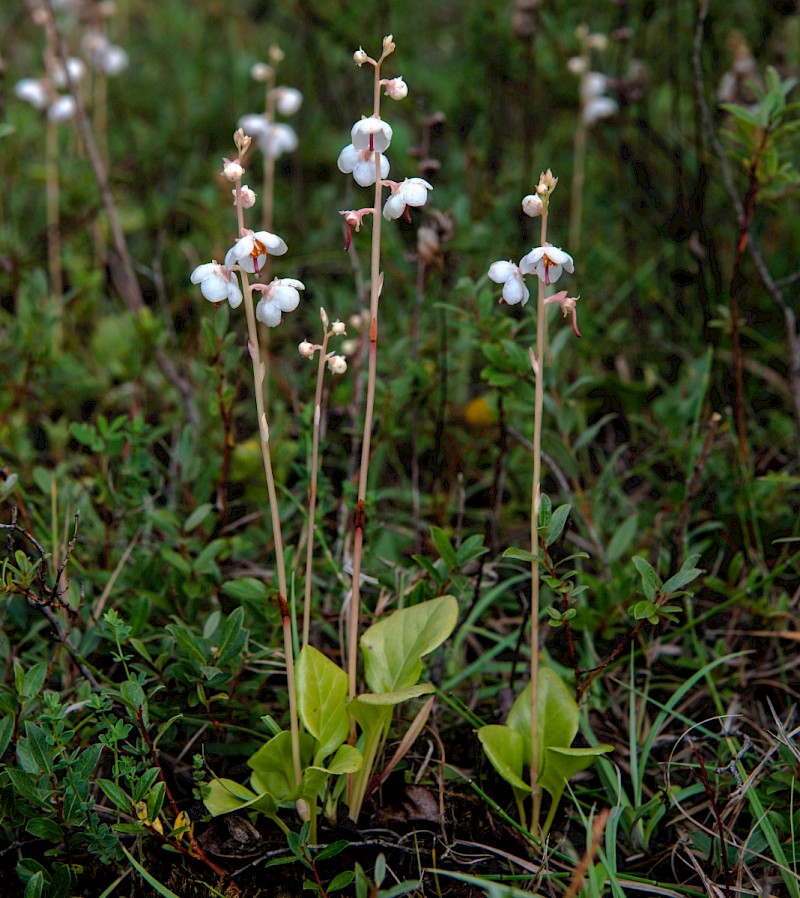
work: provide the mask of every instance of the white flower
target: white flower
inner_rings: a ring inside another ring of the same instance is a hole
[[[502,300],[511,305],[520,303],[524,306],[529,298],[529,290],[525,284],[520,268],[510,261],[499,261],[492,263],[488,271],[489,278],[496,283],[503,284]]]
[[[49,107],[47,113],[48,119],[53,122],[59,123],[67,121],[73,118],[76,114],[77,106],[75,98],[71,95],[60,95]]]
[[[520,269],[524,274],[535,273],[546,286],[558,281],[564,269],[571,274],[574,270],[574,264],[571,256],[559,248],[549,245],[535,248],[520,261]]]
[[[193,284],[200,284],[201,293],[209,301],[217,303],[227,300],[232,308],[237,308],[242,302],[242,294],[236,277],[228,268],[213,261],[209,263],[202,264],[193,271],[190,279]]]
[[[242,117],[237,124],[248,135],[256,139],[262,152],[270,158],[277,158],[284,153],[294,152],[298,145],[298,140],[295,132],[290,126],[282,123],[271,123],[262,115],[250,114]]]
[[[326,360],[329,371],[333,374],[344,374],[347,369],[347,361],[343,355],[331,355]]]
[[[337,160],[337,167],[344,173],[352,173],[355,180],[363,188],[374,184],[376,179],[375,164],[375,153],[368,149],[358,149],[351,143],[341,151]],[[380,162],[380,176],[382,180],[389,176],[390,166],[389,160],[383,154],[379,154]]]
[[[333,323],[331,326],[331,332],[333,335],[340,336],[346,334],[345,323],[337,319]]]
[[[302,93],[297,89],[285,86],[278,86],[273,93],[275,98],[277,111],[286,116],[290,116],[295,114],[301,107],[303,100]]]
[[[542,213],[544,205],[543,202],[539,196],[535,194],[531,194],[524,197],[522,201],[522,208],[525,214],[533,218],[540,216]]]
[[[400,218],[406,210],[406,206],[421,207],[426,203],[428,191],[433,189],[431,184],[422,178],[411,178],[399,183],[394,183],[391,187],[392,193],[384,205],[383,216],[388,220]]]
[[[584,105],[582,113],[583,120],[587,126],[591,126],[601,119],[608,118],[616,114],[618,108],[616,102],[610,98],[605,96],[601,96],[592,99]]]
[[[17,82],[14,88],[14,92],[17,97],[29,103],[37,109],[43,109],[47,106],[49,101],[46,83],[38,79],[27,78]]]
[[[124,49],[111,43],[104,34],[96,29],[88,29],[81,40],[81,46],[84,54],[92,67],[101,71],[108,76],[115,76],[128,67],[129,62],[128,55]]]
[[[312,358],[315,352],[315,346],[308,341],[304,339],[298,346],[298,350],[301,356],[308,358]]]
[[[67,58],[66,71],[60,64],[54,67],[52,74],[53,81],[56,86],[60,88],[64,88],[68,86],[68,81],[75,83],[81,80],[85,73],[86,67],[81,59],[74,57]]]
[[[567,63],[567,67],[570,72],[576,75],[582,75],[587,69],[587,60],[581,56],[570,57]]]
[[[382,119],[372,116],[363,118],[351,128],[351,138],[353,146],[358,150],[368,150],[383,153],[390,145],[393,133],[390,125]]]
[[[283,255],[287,250],[287,244],[279,237],[271,233],[264,231],[253,232],[248,230],[225,255],[225,267],[232,269],[234,265],[239,265],[241,269],[249,273],[255,273],[264,265],[267,255]]]
[[[353,55],[353,61],[360,67],[369,60],[368,54],[360,47]]]
[[[398,101],[404,99],[408,94],[408,88],[402,76],[390,79],[383,79],[379,82],[385,89],[385,94],[391,98]]]
[[[113,44],[109,44],[101,58],[99,66],[105,75],[112,77],[118,75],[128,67],[129,63],[129,58],[127,53],[122,47]]]
[[[269,285],[255,285],[254,289],[261,289],[262,297],[256,305],[256,318],[271,328],[280,325],[283,312],[290,312],[296,309],[300,300],[299,290],[304,289],[304,284],[298,280],[289,278],[279,279],[275,278]]]

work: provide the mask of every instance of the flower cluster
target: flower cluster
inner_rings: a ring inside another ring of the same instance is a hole
[[[581,78],[580,87],[581,113],[584,124],[590,127],[600,120],[613,116],[618,108],[616,101],[606,95],[609,85],[608,78],[601,73],[591,70],[591,50],[604,50],[608,40],[603,34],[589,33],[587,26],[583,25],[576,30],[576,35],[581,43],[581,55],[569,59],[568,67],[571,72]]]
[[[390,146],[393,134],[391,126],[379,116],[377,103],[373,115],[363,117],[351,127],[351,143],[342,149],[337,160],[338,169],[346,174],[352,174],[356,183],[363,187],[370,187],[379,181],[381,187],[389,187],[391,192],[383,208],[383,216],[388,220],[398,219],[402,216],[408,217],[408,207],[420,207],[426,204],[428,192],[433,189],[431,184],[421,178],[405,179],[401,182],[387,180],[391,166],[385,152]],[[360,47],[353,55],[354,62],[359,66],[368,64],[379,70],[384,59],[396,49],[391,35],[384,37],[381,57],[376,62]],[[345,210],[339,212],[344,218],[347,233],[345,249],[349,249],[353,229],[359,231],[364,215],[374,211],[377,215],[377,209]],[[402,77],[389,78],[378,78],[378,84],[384,88],[385,95],[397,101],[404,99],[408,94],[408,86]]]
[[[227,251],[223,265],[214,261],[196,266],[190,277],[192,283],[200,285],[202,295],[208,300],[216,304],[227,300],[232,308],[236,308],[242,303],[243,295],[236,272],[258,275],[265,263],[268,255],[283,255],[287,250],[287,245],[279,236],[265,231],[254,232],[244,228],[241,238]],[[294,311],[298,306],[304,285],[301,281],[290,278],[275,278],[268,284],[256,283],[248,287],[253,291],[261,292],[261,296],[256,307],[256,318],[271,328],[281,324],[283,313]]]
[[[276,159],[285,153],[292,153],[298,147],[298,138],[293,128],[287,124],[275,121],[275,113],[288,117],[295,115],[299,110],[303,101],[302,93],[294,88],[281,85],[275,86],[275,66],[283,57],[283,53],[278,47],[274,46],[268,51],[273,65],[262,62],[255,63],[251,69],[251,75],[255,80],[266,84],[266,108],[262,114],[246,114],[239,119],[238,125],[248,135],[256,140],[263,154],[268,158]]]
[[[298,346],[298,351],[302,357],[312,359],[317,352],[325,352],[324,359],[331,374],[344,374],[347,369],[347,362],[345,356],[331,352],[327,352],[327,344],[330,337],[346,335],[345,323],[337,319],[331,324],[324,308],[320,308],[320,315],[324,329],[323,344],[314,344],[306,340],[302,341]]]
[[[531,296],[524,279],[524,275],[535,274],[544,286],[555,284],[565,272],[574,273],[574,265],[572,257],[562,249],[546,242],[541,246],[535,247],[521,259],[518,265],[511,261],[500,260],[492,263],[488,270],[488,276],[493,282],[503,285],[501,301],[509,305],[526,304]],[[546,215],[550,195],[556,187],[558,181],[549,169],[540,178],[535,193],[524,197],[522,207],[526,214],[532,217]],[[573,330],[577,337],[581,337],[577,324],[577,297],[567,297],[567,290],[545,299],[545,303],[558,303],[565,317],[571,314]]]

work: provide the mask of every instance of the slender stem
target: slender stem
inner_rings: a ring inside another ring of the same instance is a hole
[[[360,588],[364,533],[366,518],[366,493],[369,468],[371,436],[373,420],[377,365],[378,311],[381,282],[380,268],[381,214],[382,185],[380,159],[380,153],[374,152],[375,179],[370,275],[370,313],[369,338],[368,377],[355,522],[352,593],[349,613],[347,646],[349,697],[353,698],[356,693],[357,651],[360,610]],[[380,106],[380,60],[374,65],[374,87],[373,114],[379,118]],[[354,721],[351,720],[351,738],[355,738]]]
[[[319,353],[314,405],[311,466],[310,475],[308,522],[306,556],[306,564],[302,642],[304,648],[309,641],[311,610],[312,575],[313,558],[319,458],[319,449],[322,395],[327,346],[329,337],[329,330],[325,326],[322,344]]]
[[[585,84],[589,74],[590,60],[589,51],[584,39],[582,50],[582,56],[584,68],[580,83],[580,105],[579,116],[574,135],[573,166],[573,178],[570,199],[569,244],[571,253],[577,253],[580,243],[582,211],[582,197],[585,179],[585,165],[587,134],[587,128],[583,114],[585,103]]]
[[[541,790],[538,782],[540,769],[539,742],[538,664],[539,642],[539,551],[538,528],[541,499],[541,444],[545,350],[546,338],[545,287],[543,280],[539,279],[537,302],[537,346],[535,378],[533,461],[530,532],[532,557],[531,564],[531,660],[530,665],[531,701],[531,769],[532,807],[531,831],[535,836],[538,829],[541,803]],[[545,198],[542,216],[540,246],[546,245],[548,206],[549,198]]]
[[[46,128],[46,190],[48,264],[54,307],[55,321],[54,344],[57,348],[61,344],[63,332],[63,277],[61,261],[61,247],[59,197],[58,152],[58,124],[47,119]]]

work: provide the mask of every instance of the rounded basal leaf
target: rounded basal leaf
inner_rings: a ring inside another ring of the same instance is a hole
[[[266,793],[258,794],[230,779],[222,778],[211,780],[207,785],[204,797],[204,804],[213,817],[247,808],[253,807],[270,816],[277,814],[278,807],[272,796]]]
[[[545,749],[551,747],[569,747],[577,734],[579,725],[579,715],[577,703],[565,683],[551,669],[542,667],[538,674],[539,757],[543,758]],[[530,683],[515,700],[506,723],[523,737],[523,758],[526,765],[531,764],[530,729]]]
[[[331,775],[339,775],[357,772],[362,767],[363,757],[359,750],[353,746],[349,745],[341,745],[331,759],[326,768]]]
[[[278,802],[286,802],[295,790],[295,784],[292,754],[291,735],[289,731],[279,733],[265,744],[247,760],[247,764],[252,768],[251,783],[258,792],[267,792],[274,796]],[[300,737],[301,767],[305,769],[310,763],[314,745],[314,738],[303,732]]]
[[[348,680],[344,671],[317,649],[307,645],[301,650],[296,669],[296,684],[298,711],[304,725],[318,743],[314,757],[315,763],[319,763],[335,751],[347,738],[349,731],[349,721],[347,709]]]
[[[531,791],[530,785],[523,780],[523,740],[520,734],[508,726],[496,725],[485,725],[476,731],[488,759],[498,773],[517,791],[527,793]]]
[[[415,606],[397,611],[367,629],[361,639],[361,647],[365,663],[365,679],[372,693],[384,693],[399,692],[417,684],[422,670],[421,658],[439,646],[451,633],[457,622],[457,600],[451,596],[444,596],[421,603]]]
[[[544,768],[538,782],[550,795],[554,804],[558,803],[567,783],[576,773],[589,767],[598,756],[613,750],[613,746],[605,744],[594,747],[571,748],[567,747],[550,747],[546,749],[544,757]]]

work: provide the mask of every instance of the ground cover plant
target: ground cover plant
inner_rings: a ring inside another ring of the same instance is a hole
[[[4,894],[24,896],[396,895],[451,896],[800,895],[797,716],[798,462],[800,455],[800,336],[796,330],[799,13],[794,2],[676,2],[343,4],[333,1],[234,4],[50,1],[5,4],[0,12],[0,156],[5,186],[0,203],[0,522],[2,542],[0,663],[0,857]]]

